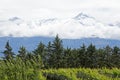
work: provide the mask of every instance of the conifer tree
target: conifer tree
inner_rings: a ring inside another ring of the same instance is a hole
[[[63,48],[62,41],[58,36],[58,34],[55,38],[54,42],[53,40],[52,49],[52,53],[51,58],[53,67],[59,68],[61,65],[62,67],[61,62],[62,64],[62,59],[63,55],[62,57],[63,52]]]
[[[52,45],[50,41],[49,41],[47,46],[46,47],[46,62],[44,63],[46,68],[48,68],[51,63],[50,58],[50,57],[52,54]]]
[[[9,41],[7,41],[5,47],[5,49],[3,53],[5,57],[3,57],[7,60],[9,60],[13,58],[14,56],[14,52],[12,52],[12,48],[9,43]]]
[[[92,44],[90,44],[87,49],[87,53],[86,56],[87,62],[86,60],[85,66],[88,67],[94,68],[96,60],[96,47]],[[90,65],[88,65],[89,62]]]
[[[78,48],[78,55],[79,61],[78,59],[79,66],[84,67],[85,66],[86,58],[86,47],[84,43],[80,48],[79,50]]]
[[[43,64],[44,62],[45,67],[46,65],[46,49],[45,45],[41,42],[40,42],[37,47],[33,52],[34,55],[38,63],[40,59],[39,58],[40,56]]]
[[[33,52],[35,55],[36,56],[40,55],[43,60],[45,57],[45,45],[41,42],[40,42],[37,47]]]
[[[107,67],[111,68],[112,63],[111,63],[110,59],[111,61],[111,56],[113,51],[111,47],[108,45],[104,48],[104,55],[105,57],[104,58],[106,66]]]
[[[22,46],[22,48],[21,46],[18,52],[19,53],[18,56],[19,57],[23,60],[27,59],[26,58],[27,52],[26,48]]]
[[[115,46],[113,49],[113,51],[111,57],[112,66],[117,67],[119,67],[120,65],[120,51],[119,47]],[[113,59],[114,59],[114,60],[113,61]]]

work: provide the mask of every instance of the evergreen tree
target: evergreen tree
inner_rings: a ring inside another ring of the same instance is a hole
[[[40,42],[37,47],[33,52],[37,59],[38,54],[39,55],[40,55],[43,60],[45,57],[45,45],[41,42]]]
[[[76,58],[75,60],[76,56],[76,50],[72,50],[71,48],[66,48],[68,49],[64,49],[64,53],[62,62],[63,64],[62,63],[63,67],[67,68],[71,68],[76,67]]]
[[[97,52],[97,57],[96,55],[97,62],[97,66],[95,66],[99,68],[106,67],[105,56],[105,54],[104,51],[105,53],[104,49],[98,49]]]
[[[37,57],[31,52],[27,52],[26,57],[26,58],[28,61],[34,59],[32,58]]]
[[[113,50],[108,44],[104,49],[104,55],[105,57],[104,58],[106,66],[107,67],[111,68],[112,63],[111,62],[111,57]]]
[[[71,52],[71,56],[70,54],[71,58],[70,58],[72,63],[71,68],[75,68],[74,67],[76,68],[79,67],[79,63],[78,60],[79,62],[78,54],[78,50],[77,49],[73,49]]]
[[[63,62],[64,66],[62,67],[66,68],[70,67],[72,63],[71,56],[71,52],[72,54],[71,49],[71,48],[66,47],[68,48],[64,49],[64,53],[63,57],[64,61]]]
[[[120,67],[120,51],[119,47],[115,46],[113,49],[113,51],[111,57],[112,66],[116,67]],[[114,59],[114,60],[113,61],[113,59]]]
[[[44,56],[45,46],[41,41],[37,47],[33,52],[35,55],[40,55],[42,58]]]
[[[46,57],[47,59],[46,51],[46,47],[45,46],[41,41],[37,47],[33,52],[36,58],[36,59],[38,63],[40,59],[38,58],[41,57],[42,62],[46,68],[47,62],[46,64],[47,60]]]
[[[22,48],[21,46],[18,52],[19,53],[18,56],[19,57],[23,60],[27,59],[26,58],[27,52],[26,48],[22,46]]]
[[[52,49],[52,53],[50,57],[51,60],[49,61],[52,61],[52,66],[58,68],[62,66],[62,62],[63,54],[63,49],[62,40],[60,40],[60,37],[59,39],[58,34],[55,38],[54,42],[53,40]]]
[[[9,43],[9,41],[7,41],[5,47],[5,51],[3,53],[5,57],[6,60],[9,60],[13,58],[14,56],[14,52],[12,52],[12,48]]]
[[[87,61],[85,62],[85,66],[88,67],[94,68],[96,64],[95,65],[96,61],[96,47],[92,44],[90,44],[87,49],[87,52],[86,57]],[[89,63],[89,64],[88,65],[88,63]]]
[[[78,60],[79,66],[80,67],[84,67],[86,62],[86,46],[83,44],[80,48],[79,50],[78,48],[78,54],[79,62]]]
[[[49,68],[49,65],[51,64],[50,57],[51,53],[52,55],[52,45],[50,41],[49,41],[47,46],[46,49],[46,63],[44,63],[46,68]]]

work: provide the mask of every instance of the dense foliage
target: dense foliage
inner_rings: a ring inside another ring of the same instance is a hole
[[[40,42],[35,50],[31,52],[27,51],[25,47],[23,46],[21,46],[17,54],[12,51],[12,48],[9,43],[9,41],[7,42],[5,46],[5,50],[1,53],[5,55],[0,60],[0,80],[113,80],[112,77],[115,80],[119,80],[120,74],[119,69],[116,69],[120,67],[120,48],[116,46],[112,48],[109,46],[104,47],[106,48],[97,48],[92,44],[88,45],[90,46],[85,46],[84,44],[79,48],[78,49],[64,48],[62,44],[62,40],[57,35],[54,40],[53,42],[48,42],[48,45],[46,45],[41,42]],[[60,68],[71,68],[69,69],[58,69]],[[106,68],[110,68],[108,69],[102,69],[103,67]],[[80,68],[78,69],[70,69],[72,68]],[[100,69],[95,69],[95,68],[99,68]]]
[[[71,68],[69,69],[56,69],[58,70],[54,69],[44,70],[41,71],[43,76],[45,80],[120,80],[120,70],[116,68],[110,69],[102,68],[104,69],[96,69],[82,68],[74,69],[76,68],[72,69]]]

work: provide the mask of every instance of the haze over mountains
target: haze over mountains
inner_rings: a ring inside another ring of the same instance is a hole
[[[53,41],[55,39],[52,37],[0,37],[0,52],[3,52],[4,48],[5,50],[5,45],[8,40],[9,40],[10,44],[13,49],[13,52],[14,50],[17,54],[17,52],[21,46],[27,47],[25,48],[30,51],[31,51],[35,49],[41,41],[43,43],[46,45],[47,45],[49,41]],[[82,44],[83,46],[83,43],[87,46],[91,44],[91,43],[93,44],[98,48],[103,48],[107,46],[108,45],[112,47],[116,46],[120,47],[120,41],[118,40],[107,39],[99,38],[84,38],[80,39],[62,39],[63,43],[63,45],[66,49],[67,47],[72,48],[79,48]]]

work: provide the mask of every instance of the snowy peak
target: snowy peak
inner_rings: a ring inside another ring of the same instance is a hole
[[[28,20],[24,20],[18,17],[12,17],[8,19],[8,22],[18,25],[18,26],[22,24],[25,24],[30,27],[33,26],[33,27],[38,26],[42,26],[51,24],[55,24],[55,23],[57,20],[57,18],[45,18],[47,19],[40,18]]]
[[[89,16],[88,15],[83,13],[79,13],[78,15],[74,17],[74,19],[78,20],[90,18],[95,19],[93,17]]]
[[[18,25],[19,25],[24,22],[21,18],[17,17],[12,17],[7,20],[9,21]]]
[[[52,24],[53,23],[54,24],[57,20],[57,18],[50,18],[46,19],[42,19],[34,20],[34,23],[39,26]]]
[[[73,18],[73,19],[77,21],[81,24],[85,26],[97,26],[95,25],[101,23],[99,22],[95,19],[95,18],[83,13],[81,13],[79,14]]]
[[[13,17],[8,19],[9,21],[13,21],[20,20],[20,18],[18,17]]]
[[[57,18],[49,18],[45,19],[41,18],[36,18],[38,19],[34,19],[24,22],[28,25],[27,26],[35,28],[33,27],[36,27],[48,26],[51,25],[56,24],[57,20]]]

